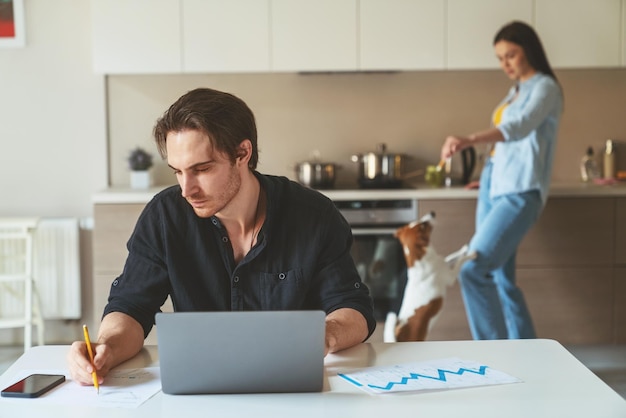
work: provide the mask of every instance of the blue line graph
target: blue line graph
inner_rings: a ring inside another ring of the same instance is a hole
[[[341,378],[367,392],[374,394],[401,392],[411,392],[427,390],[441,390],[465,387],[515,383],[521,382],[521,380],[483,364],[473,361],[462,360],[458,358],[449,358],[423,362],[400,364],[377,367],[371,367],[336,374]]]
[[[374,389],[387,390],[391,390],[396,385],[406,385],[409,381],[418,379],[422,378],[436,380],[443,382],[447,382],[446,374],[462,375],[466,372],[484,376],[488,366],[482,365],[477,369],[479,370],[475,370],[464,368],[459,368],[457,372],[443,369],[437,369],[438,376],[431,376],[423,374],[417,373],[410,373],[410,375],[402,378],[399,382],[390,382],[384,386],[380,386],[369,384],[367,386]]]

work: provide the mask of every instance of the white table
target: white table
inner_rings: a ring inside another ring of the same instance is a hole
[[[462,341],[405,343],[366,343],[325,358],[326,376],[324,391],[320,393],[290,394],[211,395],[179,396],[165,395],[161,392],[136,409],[88,408],[39,404],[25,400],[21,402],[5,402],[0,399],[0,416],[5,417],[112,418],[125,417],[174,418],[194,416],[241,417],[355,417],[399,418],[404,416],[437,417],[534,417],[626,417],[626,401],[597,377],[556,341],[537,340]],[[338,371],[354,368],[436,360],[453,357],[480,362],[498,370],[521,379],[524,383],[458,389],[428,393],[372,396],[360,390],[337,375]],[[68,346],[44,346],[31,348],[0,377],[0,386],[4,388],[13,382],[16,374],[23,369],[65,369]],[[120,367],[144,367],[158,365],[158,352],[155,346],[148,346],[136,357]]]

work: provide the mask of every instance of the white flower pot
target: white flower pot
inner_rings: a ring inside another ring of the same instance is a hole
[[[147,189],[151,187],[152,183],[151,173],[148,169],[143,171],[130,171],[130,182],[131,188],[136,189]]]

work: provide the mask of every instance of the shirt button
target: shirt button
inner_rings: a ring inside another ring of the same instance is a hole
[[[226,243],[228,242],[228,238],[227,236],[223,236],[222,239],[223,242]]]
[[[354,284],[354,287],[358,289],[359,287],[360,289],[360,282],[359,284],[358,282]]]
[[[280,280],[284,280],[286,277],[285,273],[280,273],[279,276],[278,276]]]
[[[117,286],[119,283],[117,279],[113,281],[113,286]]]
[[[211,220],[214,225],[217,225],[218,223],[217,219],[213,218]]]
[[[233,279],[234,283],[238,283],[239,281],[239,276],[235,276]]]

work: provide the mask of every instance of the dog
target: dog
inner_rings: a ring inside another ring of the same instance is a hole
[[[447,287],[455,283],[457,277],[462,264],[467,260],[475,258],[475,253],[469,253],[467,245],[444,258],[438,254],[430,244],[430,239],[433,228],[435,213],[431,212],[420,219],[397,229],[394,235],[402,245],[407,266],[407,280],[401,305],[398,313],[388,312],[385,323],[383,337],[385,342],[424,341],[429,331],[441,312]]]

